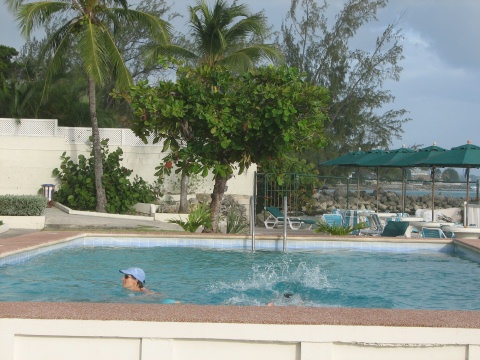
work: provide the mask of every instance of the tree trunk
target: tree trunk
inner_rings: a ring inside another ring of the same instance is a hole
[[[89,91],[89,101],[93,143],[94,157],[95,184],[96,190],[96,211],[99,212],[105,213],[107,204],[106,195],[102,182],[103,176],[103,166],[101,148],[101,144],[96,109],[96,95],[95,82],[92,76],[88,75]]]
[[[180,202],[179,209],[179,213],[188,213],[188,198],[187,200],[188,192],[188,187],[189,177],[185,175],[182,175],[181,182]]]
[[[212,199],[210,207],[213,219],[213,229],[204,229],[204,232],[208,232],[219,231],[220,212],[221,208],[221,202],[226,189],[226,185],[228,178],[222,177],[218,173],[215,177],[215,182],[213,192],[211,196]]]

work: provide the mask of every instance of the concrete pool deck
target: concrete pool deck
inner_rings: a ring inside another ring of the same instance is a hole
[[[166,305],[154,305],[90,303],[1,302],[0,307],[0,346],[5,359],[34,359],[44,353],[51,359],[64,359],[66,353],[77,355],[68,358],[137,359],[146,360],[159,358],[158,352],[162,350],[162,358],[171,360],[240,358],[261,359],[339,359],[419,359],[423,358],[480,360],[480,311],[453,311],[329,308],[246,306],[205,306],[184,304]],[[154,229],[144,227],[143,220],[133,223],[108,219],[96,219],[92,216],[70,215],[53,208],[47,210],[46,231],[20,231],[0,234],[0,256],[84,236],[184,236],[181,232],[170,231],[165,223],[155,224]],[[332,237],[320,236],[310,231],[294,232],[289,230],[288,239],[334,240]],[[420,239],[365,237],[349,236],[347,240],[404,242],[427,241]],[[480,240],[456,240],[459,245],[480,252]],[[281,238],[283,231],[259,230],[256,235],[260,238]],[[98,353],[104,350],[109,353],[101,358]],[[201,237],[212,237],[212,234],[194,234]],[[428,242],[450,242],[451,240],[432,240]]]

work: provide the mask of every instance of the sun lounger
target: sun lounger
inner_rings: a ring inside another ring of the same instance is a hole
[[[429,228],[425,227],[423,228],[422,229],[422,237],[425,238],[445,238],[447,237],[443,231],[439,228]]]
[[[380,236],[392,237],[405,236],[405,234],[409,226],[409,222],[392,221],[388,221],[385,226]]]
[[[376,213],[370,213],[372,214],[368,214],[367,219],[368,217],[368,223],[370,226],[370,228],[360,230],[360,235],[381,235],[384,229],[384,226]]]
[[[342,215],[338,214],[323,214],[322,217],[324,221],[325,222],[331,226],[333,227],[336,226],[344,226],[343,218]]]
[[[264,222],[266,228],[271,229],[277,227],[283,226],[284,221],[285,217],[283,213],[279,209],[275,207],[266,207],[266,211],[270,214]],[[292,230],[297,230],[301,228],[303,224],[307,224],[307,229],[311,229],[316,223],[316,221],[311,219],[303,219],[299,217],[291,217],[287,216],[286,219],[287,223]]]

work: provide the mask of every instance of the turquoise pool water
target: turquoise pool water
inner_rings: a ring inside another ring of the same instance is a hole
[[[173,298],[185,303],[201,304],[252,305],[265,305],[271,302],[276,305],[385,308],[446,309],[480,310],[480,265],[476,258],[440,252],[415,253],[373,252],[346,250],[300,251],[284,253],[276,251],[217,250],[213,249],[176,247],[78,247],[53,251],[19,264],[0,266],[0,301],[30,301],[160,303],[165,298]],[[118,271],[133,266],[142,267],[146,273],[146,286],[156,294],[131,293],[121,287],[121,275]]]

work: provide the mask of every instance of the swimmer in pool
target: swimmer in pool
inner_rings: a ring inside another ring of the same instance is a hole
[[[290,292],[287,292],[283,294],[283,297],[287,299],[291,299],[294,294]],[[266,305],[269,306],[274,306],[274,303],[272,302],[270,302]]]
[[[142,292],[147,293],[151,295],[164,297],[161,293],[157,293],[147,289],[144,287],[145,283],[145,272],[140,268],[133,267],[125,270],[119,270],[120,273],[124,274],[122,281],[122,286],[127,289],[136,292]],[[180,303],[179,301],[172,299],[162,299],[161,303],[165,304],[169,304]]]
[[[125,270],[119,270],[120,273],[124,274],[124,277],[122,279],[122,286],[127,289],[132,291],[139,292],[144,292],[149,291],[144,287],[145,283],[145,273],[142,268],[133,267]]]

